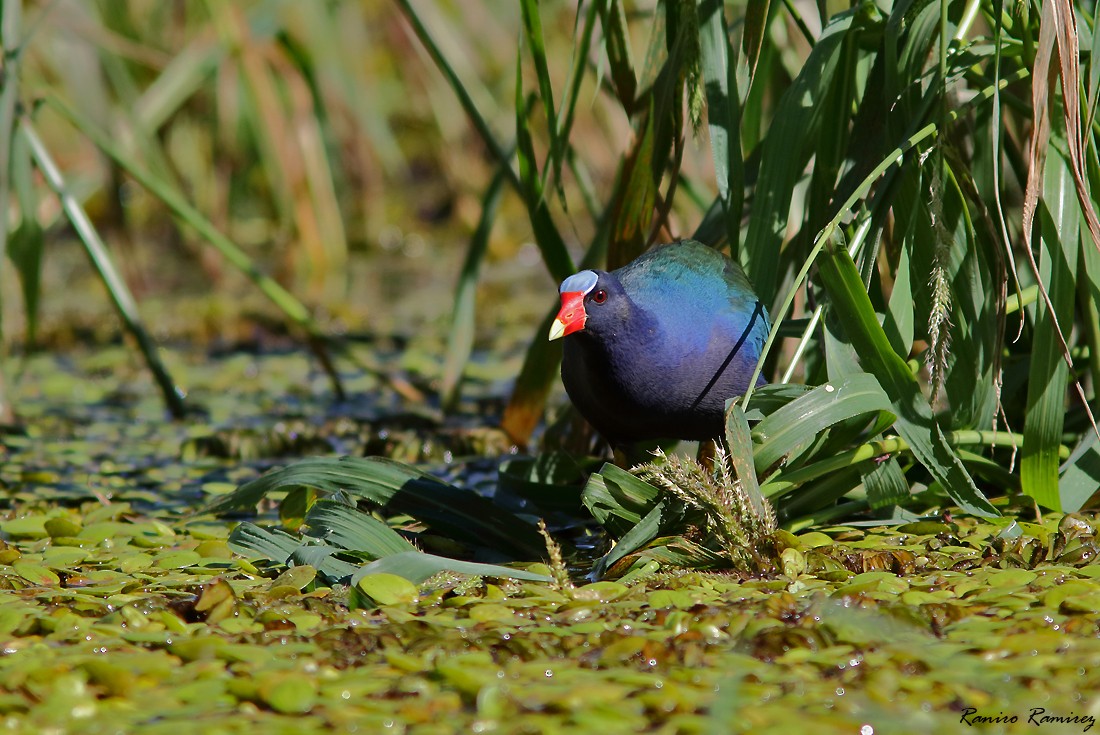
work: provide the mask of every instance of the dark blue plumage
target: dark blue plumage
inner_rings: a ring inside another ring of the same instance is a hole
[[[562,375],[564,386],[579,411],[606,438],[614,444],[660,438],[701,440],[721,435],[725,401],[745,391],[769,330],[767,314],[742,269],[723,254],[692,240],[655,248],[623,268],[613,271],[582,271],[563,282],[561,289],[562,307],[549,338],[565,337]]]

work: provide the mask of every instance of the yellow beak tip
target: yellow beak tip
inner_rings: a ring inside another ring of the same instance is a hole
[[[565,330],[565,325],[563,321],[559,319],[556,319],[551,326],[548,337],[548,341],[553,341],[564,336]]]

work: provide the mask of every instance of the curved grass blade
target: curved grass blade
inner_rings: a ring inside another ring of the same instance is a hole
[[[605,463],[599,472],[591,476],[582,493],[581,501],[597,521],[614,535],[620,537],[624,536],[654,508],[660,497],[659,489],[613,464]]]
[[[861,479],[866,491],[867,499],[872,509],[876,509],[898,505],[905,501],[910,495],[910,488],[900,465],[895,457],[890,457],[884,461],[876,463],[872,468],[861,473]]]
[[[523,189],[519,176],[511,165],[511,157],[497,139],[466,88],[446,57],[409,0],[397,0],[397,4],[419,40],[424,46],[456,96],[471,122],[487,147],[503,168],[515,190],[522,193]]]
[[[860,415],[884,411],[893,413],[893,409],[889,398],[873,375],[860,372],[819,386],[771,413],[753,428],[752,437],[755,444],[753,456],[757,468],[762,471],[770,467],[785,456],[814,441],[820,432],[837,423]]]
[[[659,501],[645,516],[641,518],[620,538],[612,549],[596,563],[592,572],[593,579],[599,579],[612,566],[621,559],[644,546],[658,537],[667,510],[665,501]]]
[[[825,257],[819,261],[821,277],[832,301],[832,307],[844,314],[846,331],[857,350],[862,364],[875,377],[890,400],[897,418],[894,427],[910,446],[914,454],[964,511],[983,516],[996,516],[1000,514],[981,493],[947,441],[922,394],[917,380],[903,359],[894,352],[876,316],[857,269],[847,251],[830,238],[825,245]]]
[[[114,305],[127,329],[134,337],[173,417],[182,418],[186,411],[180,391],[162,363],[157,349],[144,327],[134,299],[128,287],[116,269],[106,247],[84,209],[69,192],[64,177],[47,148],[38,136],[30,120],[25,118],[21,122],[20,131],[27,141],[32,156],[47,182],[57,195],[66,214],[85,247],[90,260],[100,275]]]
[[[202,512],[219,513],[234,509],[253,508],[257,502],[271,492],[309,486],[323,494],[330,495],[341,490],[350,495],[362,498],[388,510],[407,514],[428,524],[439,533],[476,546],[486,546],[528,558],[538,558],[544,551],[543,540],[535,527],[474,492],[443,483],[429,474],[395,461],[377,457],[310,458],[268,473],[248,483],[204,508]]]
[[[551,577],[533,572],[497,565],[462,561],[416,551],[408,551],[381,558],[358,569],[351,578],[351,584],[356,584],[363,578],[371,574],[385,573],[400,576],[418,585],[438,573],[445,572],[487,577],[508,578],[538,582],[552,582]]]
[[[333,581],[345,580],[357,571],[358,566],[331,556],[337,551],[335,548],[322,545],[304,545],[298,538],[278,529],[266,529],[249,522],[242,522],[229,534],[228,543],[232,551],[245,556],[257,554],[277,563],[290,566],[308,564]]]
[[[309,535],[348,550],[363,554],[372,559],[408,552],[418,551],[415,547],[388,525],[353,506],[329,500],[320,500],[315,503],[303,520],[309,527]]]

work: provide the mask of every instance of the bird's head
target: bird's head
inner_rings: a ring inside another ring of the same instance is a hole
[[[559,288],[561,307],[556,318],[551,327],[549,337],[551,341],[592,327],[591,321],[594,317],[598,321],[603,312],[615,310],[624,306],[621,286],[612,274],[594,270],[583,270],[565,279]]]

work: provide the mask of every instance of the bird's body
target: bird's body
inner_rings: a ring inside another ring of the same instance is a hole
[[[616,271],[580,271],[561,285],[562,308],[550,338],[565,336],[562,376],[566,391],[582,415],[612,444],[662,438],[701,440],[721,435],[726,400],[745,392],[769,329],[767,315],[742,269],[723,254],[697,242],[687,241],[657,248]]]

